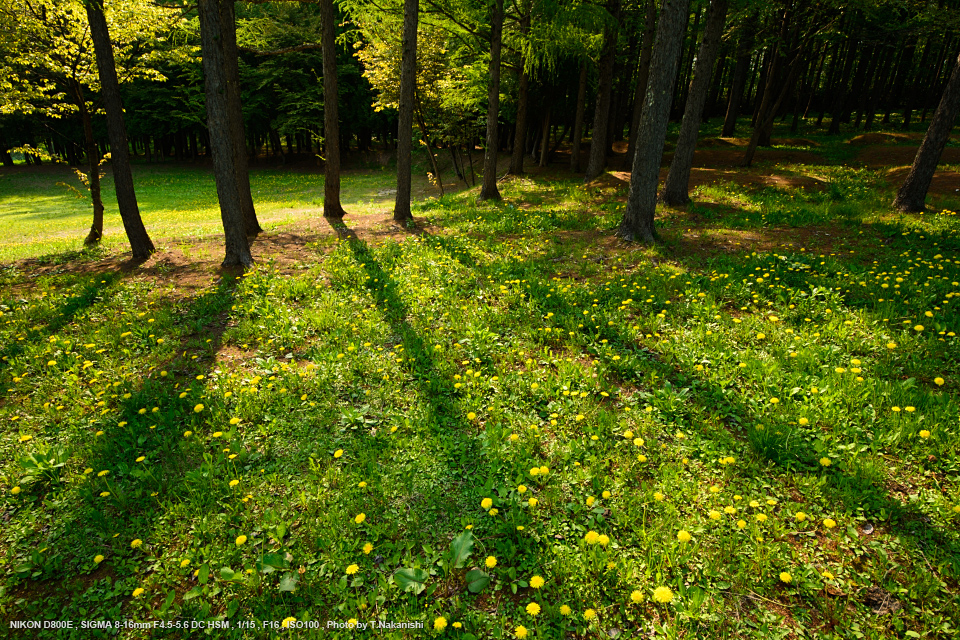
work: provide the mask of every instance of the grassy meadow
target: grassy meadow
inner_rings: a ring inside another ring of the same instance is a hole
[[[946,192],[932,195],[933,211],[917,216],[892,215],[889,170],[858,165],[845,140],[823,138],[772,149],[754,169],[706,168],[689,207],[660,213],[660,246],[625,245],[611,233],[622,215],[627,186],[612,173],[592,184],[555,172],[502,182],[503,203],[477,204],[474,189],[416,203],[417,226],[372,238],[364,224],[389,208],[392,173],[374,170],[345,177],[346,229],[313,232],[294,264],[262,260],[247,274],[219,272],[212,180],[196,169],[139,167],[140,206],[159,246],[197,237],[216,248],[199,286],[184,293],[160,271],[94,267],[123,249],[119,238],[102,250],[76,252],[86,224],[85,209],[28,172],[0,176],[0,216],[5,228],[0,285],[0,618],[6,631],[10,620],[156,620],[164,629],[8,631],[16,637],[195,638],[190,621],[231,625],[214,637],[538,638],[954,638],[960,628],[960,315],[960,199]],[[269,169],[253,173],[255,195],[272,233],[318,204],[320,176]],[[381,622],[419,624],[422,628],[347,628]]]

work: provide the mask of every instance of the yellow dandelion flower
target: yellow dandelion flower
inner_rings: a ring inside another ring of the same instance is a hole
[[[565,604],[560,606],[559,610],[560,614],[564,616],[568,616],[572,614],[572,609],[567,605]]]
[[[447,621],[445,617],[441,616],[435,619],[433,626],[434,630],[441,632],[447,627]]]
[[[600,535],[596,531],[590,530],[585,536],[585,541],[589,544],[596,544],[599,540]]]
[[[243,535],[241,535],[236,538],[235,543],[238,546],[242,546],[247,540],[247,536]]]
[[[195,413],[199,413],[203,411],[204,409],[204,405],[202,404],[197,404],[193,409]]]
[[[488,510],[493,506],[493,502],[491,498],[487,497],[489,498],[484,498],[481,502],[481,506],[484,510]]]
[[[282,620],[282,628],[289,628],[291,624],[297,620],[295,617],[291,616],[287,617]]]
[[[691,534],[685,530],[681,530],[677,533],[676,537],[679,542],[683,544],[688,543],[692,538]]]
[[[792,582],[792,577],[790,573],[786,572],[780,572],[779,577],[780,581],[786,584],[788,584]]]
[[[346,569],[346,574],[348,575],[352,575],[356,574],[359,570],[359,566],[356,564],[350,564]]]
[[[665,586],[660,586],[655,589],[653,593],[653,598],[656,602],[664,604],[672,602],[674,598],[674,594],[670,588]]]
[[[374,547],[373,546],[370,542],[368,542],[363,546],[362,550],[365,555],[367,555],[371,553]]]
[[[631,592],[630,598],[632,602],[638,604],[643,601],[643,593],[639,590],[635,590]]]
[[[105,559],[103,555],[99,554],[95,556],[94,560],[95,564],[99,564],[100,563]]]
[[[538,603],[532,602],[527,605],[526,608],[527,613],[532,616],[536,616],[540,613],[541,609]]]
[[[497,563],[496,557],[492,556],[488,556],[485,560],[485,566],[489,569],[496,567]]]
[[[823,524],[826,528],[831,529],[837,526],[837,522],[830,518],[828,518],[823,521]]]
[[[515,637],[521,640],[525,639],[528,634],[528,630],[522,625],[517,626],[514,632]]]
[[[535,589],[539,589],[544,586],[545,581],[540,575],[536,575],[531,578],[530,583],[529,583],[531,587]]]
[[[595,619],[597,616],[596,610],[589,608],[584,611],[583,616],[585,620],[589,621]]]
[[[132,596],[136,598],[140,596],[145,592],[145,588],[137,588],[133,591]]]

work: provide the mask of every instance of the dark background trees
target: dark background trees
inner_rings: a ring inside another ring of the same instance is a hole
[[[924,133],[946,90],[960,49],[960,3],[730,2],[719,38],[708,0],[695,0],[682,10],[675,81],[652,98],[650,64],[656,55],[654,38],[665,5],[651,0],[525,0],[503,4],[498,0],[420,0],[416,90],[396,100],[404,4],[401,0],[231,3],[236,13],[221,28],[237,34],[235,51],[229,36],[217,70],[206,66],[197,9],[161,10],[145,0],[105,0],[105,14],[153,16],[147,31],[142,20],[111,30],[129,154],[133,162],[187,161],[216,163],[217,135],[210,123],[212,97],[203,85],[211,72],[225,73],[232,159],[245,237],[259,232],[245,163],[323,162],[326,147],[340,151],[327,157],[330,209],[336,218],[343,213],[334,194],[341,156],[345,166],[375,154],[406,164],[407,148],[426,152],[432,180],[442,189],[445,172],[468,184],[476,154],[485,153],[481,197],[497,199],[497,156],[510,155],[510,173],[558,162],[589,179],[599,176],[618,153],[623,167],[659,157],[661,150],[637,144],[644,112],[669,97],[668,117],[678,124],[688,111],[691,122],[675,156],[688,159],[678,163],[672,203],[685,200],[683,172],[696,141],[695,119],[723,119],[723,135],[750,138],[745,163],[756,148],[772,144],[773,123],[790,121],[790,129],[848,135],[881,127]],[[0,163],[41,162],[48,158],[86,167],[94,208],[94,232],[99,233],[103,207],[96,194],[100,159],[120,142],[107,132],[104,89],[95,72],[83,0],[0,0],[0,69],[8,79],[0,89]],[[333,13],[331,41],[324,65],[322,8]],[[414,126],[398,131],[398,114],[409,108]],[[43,40],[54,26],[66,35],[55,44]],[[331,106],[332,80],[336,79],[336,104]]]

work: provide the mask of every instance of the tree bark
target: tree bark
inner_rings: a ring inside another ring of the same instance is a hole
[[[674,85],[677,73],[678,61],[689,0],[663,0],[652,56],[649,81],[642,115],[638,128],[637,152],[634,158],[627,204],[625,212],[617,233],[621,237],[628,241],[642,240],[651,242],[656,240],[654,225],[659,170],[668,125]]]
[[[499,94],[502,39],[502,31],[504,16],[504,0],[495,0],[491,24],[491,52],[489,66],[488,95],[488,104],[483,176],[479,200],[500,200],[501,196],[497,187],[498,124],[499,110]]]
[[[802,48],[795,56],[791,64],[783,86],[775,101],[767,98],[772,95],[774,86],[769,84],[765,91],[766,95],[759,113],[758,119],[745,154],[743,166],[748,167],[752,164],[756,149],[765,133],[769,134],[772,128],[774,119],[782,103],[789,93],[803,63],[802,58]]]
[[[616,46],[618,34],[617,24],[606,26],[604,30],[604,48],[599,64],[599,82],[591,137],[591,141],[585,181],[592,180],[601,174],[605,168],[608,149],[608,121],[612,96],[613,78],[616,59]],[[608,0],[606,9],[618,24],[619,18],[620,0]]]
[[[893,206],[898,210],[904,212],[923,212],[925,198],[951,130],[960,111],[960,57],[959,55],[930,124],[907,177],[898,192]]]
[[[251,266],[253,262],[247,237],[237,159],[235,129],[231,126],[230,85],[224,20],[233,17],[232,0],[199,0],[198,13],[200,21],[202,62],[205,78],[206,107],[214,171],[225,237],[225,256],[223,266]],[[230,10],[225,10],[223,5],[230,5]],[[245,152],[244,146],[240,144],[240,151]]]
[[[248,237],[254,237],[262,232],[255,211],[249,179],[249,162],[245,147],[245,138],[239,74],[238,51],[236,39],[236,23],[234,2],[229,0],[219,0],[221,20],[222,47],[224,58],[224,70],[228,123],[233,141],[232,148],[234,155],[234,169],[237,174],[236,180],[238,187],[245,232]]]
[[[517,107],[517,112],[509,173],[515,175],[523,175],[524,150],[527,126],[527,114],[529,91],[529,78],[525,66],[526,59],[521,54]],[[524,13],[521,17],[520,24],[521,38],[526,37],[529,31],[531,17],[529,2],[523,4]]]
[[[404,23],[402,41],[400,89],[398,116],[397,162],[397,193],[393,219],[399,223],[412,219],[411,206],[412,136],[414,102],[416,82],[416,70],[417,32],[419,8],[419,0],[404,0]]]
[[[103,236],[104,210],[101,194],[99,164],[100,157],[96,143],[94,139],[91,116],[87,108],[80,83],[72,81],[72,87],[75,99],[78,105],[81,117],[85,142],[85,151],[88,167],[87,175],[93,208],[93,220],[90,231],[84,241],[87,246],[99,243]]]
[[[720,137],[732,137],[735,132],[737,119],[740,113],[751,57],[750,49],[753,41],[753,33],[744,33],[741,39],[730,90],[727,109]]]
[[[828,129],[828,134],[838,134],[840,131],[840,125],[843,114],[847,96],[847,88],[858,48],[855,36],[852,36],[840,77],[834,90],[836,91],[834,104],[831,111],[832,115],[831,125]]]
[[[111,161],[120,216],[135,260],[145,260],[156,250],[144,226],[138,207],[132,176],[121,100],[113,52],[110,42],[108,27],[104,13],[103,0],[89,0],[85,5],[94,46],[106,114],[111,147]]]
[[[644,31],[642,38],[637,84],[635,90],[633,111],[631,121],[626,159],[627,163],[632,163],[636,150],[636,139],[648,83],[653,42],[656,33],[657,13],[657,7],[654,0],[647,0]]]
[[[688,193],[689,180],[699,128],[713,70],[719,48],[729,0],[712,0],[708,9],[704,34],[697,56],[676,148],[660,200],[667,205],[681,205],[690,201]]]
[[[580,172],[580,161],[585,113],[585,107],[588,72],[587,62],[585,60],[581,65],[575,116],[574,127],[572,135],[572,143],[570,167],[571,171],[576,172]]]
[[[541,140],[539,164],[540,167],[546,167],[549,161],[550,147],[551,106],[548,104],[544,117],[541,136]]]
[[[922,91],[922,83],[927,67],[930,52],[933,45],[928,38],[924,46],[914,78],[912,85],[912,89],[907,96],[906,102],[904,106],[903,120],[901,126],[901,130],[908,130],[910,125],[913,109]]]
[[[345,214],[340,199],[340,168],[338,97],[336,49],[336,16],[333,0],[321,0],[323,86],[324,100],[325,157],[324,170],[324,203],[323,214],[325,218],[332,220],[342,220]]]

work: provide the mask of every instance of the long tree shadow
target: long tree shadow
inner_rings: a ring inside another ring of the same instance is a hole
[[[35,503],[71,503],[65,516],[30,533],[16,545],[24,567],[30,568],[10,590],[19,604],[3,617],[13,619],[116,619],[132,617],[126,607],[134,590],[155,567],[161,549],[174,542],[160,538],[166,521],[182,502],[183,476],[208,464],[204,443],[204,415],[223,407],[224,399],[205,393],[206,380],[213,369],[226,325],[225,318],[235,296],[238,279],[226,274],[215,289],[202,294],[184,304],[176,318],[182,337],[172,357],[156,363],[145,377],[130,386],[117,387],[117,392],[126,391],[119,403],[90,421],[85,432],[63,443],[89,468],[76,483],[38,483],[27,490]],[[202,605],[194,603],[193,612],[199,618],[210,614]],[[27,551],[30,547],[51,549],[49,554],[38,556]],[[90,297],[76,297],[69,306],[80,308],[80,300],[93,305]],[[70,314],[59,314],[60,327],[68,323]],[[87,637],[107,637],[106,633],[89,630]],[[63,603],[63,609],[50,609],[50,601]],[[134,539],[143,540],[142,547],[131,547]],[[159,607],[162,594],[151,594]],[[94,555],[105,556],[101,562],[93,563]],[[195,432],[197,437],[185,438],[187,431]],[[176,605],[188,604],[177,598]]]
[[[743,391],[734,380],[724,386],[675,362],[657,347],[657,339],[645,341],[627,333],[621,321],[609,325],[606,312],[598,311],[592,328],[582,329],[584,305],[574,306],[550,294],[550,287],[534,284],[526,289],[524,298],[546,318],[549,312],[551,325],[579,334],[575,340],[582,341],[580,348],[605,361],[610,384],[632,387],[647,401],[661,409],[664,421],[720,445],[714,448],[738,451],[758,461],[752,470],[774,470],[792,478],[788,484],[807,479],[820,486],[824,498],[852,516],[862,515],[899,536],[916,550],[930,554],[933,565],[939,565],[939,575],[930,568],[932,578],[940,581],[941,575],[956,580],[960,575],[960,541],[955,534],[933,525],[916,502],[904,502],[894,497],[858,462],[825,468],[817,461],[823,455],[814,449],[807,435],[815,435],[813,426],[805,432],[801,427],[788,425],[742,398]],[[463,260],[463,253],[447,243],[432,241],[431,246],[445,251],[453,258],[477,271],[481,278],[488,276],[511,279],[531,278],[543,268],[530,262],[500,263],[484,266]],[[572,348],[568,340],[534,335],[534,340],[561,353]],[[600,310],[619,304],[618,292],[595,292]],[[623,357],[620,363],[602,355],[607,345]],[[748,469],[738,465],[729,476],[747,478]],[[657,333],[647,320],[636,318],[645,333]],[[660,379],[660,387],[647,387],[645,380]],[[704,421],[702,416],[713,416],[714,420]],[[547,407],[540,407],[541,414],[546,415]],[[547,273],[556,268],[546,264]]]

